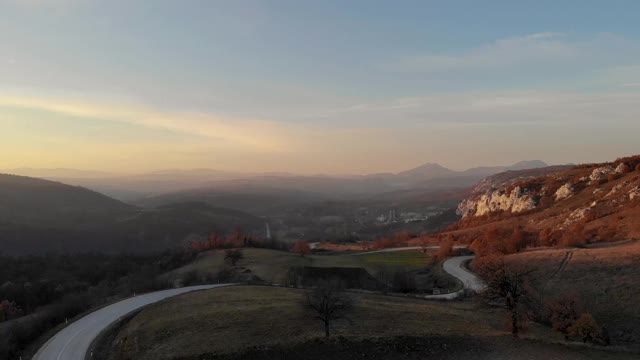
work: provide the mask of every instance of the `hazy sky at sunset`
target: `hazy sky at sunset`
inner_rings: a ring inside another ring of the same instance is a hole
[[[437,162],[452,168],[504,164],[532,158],[557,163],[607,160],[640,152],[640,1],[540,1],[336,1],[48,0],[0,0],[0,169],[21,167],[70,168],[128,172],[173,168],[208,168],[251,171],[285,171],[303,173],[360,173],[402,170],[425,162]]]

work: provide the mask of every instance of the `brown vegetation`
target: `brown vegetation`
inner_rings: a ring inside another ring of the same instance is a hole
[[[591,314],[587,313],[583,313],[576,321],[573,325],[568,328],[569,335],[577,337],[581,339],[584,343],[588,342],[596,344],[601,344],[604,342],[602,333],[601,329]]]
[[[306,241],[302,240],[297,240],[294,244],[293,248],[293,252],[303,257],[307,255],[311,250],[309,245]]]
[[[562,168],[556,173],[546,173],[539,177],[527,179],[505,178],[504,183],[490,183],[506,193],[518,186],[531,196],[535,204],[534,209],[514,213],[510,211],[498,210],[480,216],[468,215],[458,222],[449,227],[443,236],[451,234],[462,243],[470,240],[472,250],[479,256],[495,253],[506,254],[516,253],[532,247],[544,247],[561,246],[576,247],[598,242],[609,242],[636,238],[640,238],[640,222],[632,220],[640,217],[640,196],[636,195],[640,186],[640,177],[629,169],[640,166],[640,155],[615,160],[613,163],[580,165],[570,169]],[[601,167],[607,167],[618,170],[599,179],[590,180],[593,171]],[[555,192],[563,185],[568,183],[573,185],[568,196],[556,200]],[[491,186],[485,191],[493,191]],[[483,193],[477,193],[473,196],[479,196]]]

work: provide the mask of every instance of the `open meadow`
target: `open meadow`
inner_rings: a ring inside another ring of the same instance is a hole
[[[382,350],[389,359],[418,359],[430,354],[439,359],[536,359],[542,354],[551,359],[634,359],[633,355],[621,353],[609,353],[590,348],[542,343],[540,339],[561,340],[546,327],[532,325],[525,336],[527,340],[513,339],[503,327],[504,312],[472,301],[444,303],[360,293],[351,294],[356,304],[349,321],[336,322],[334,340],[322,340],[322,325],[303,307],[305,290],[255,286],[239,286],[187,294],[147,307],[119,328],[113,329],[111,337],[104,339],[111,350],[111,360],[130,359],[204,359],[248,357],[258,359],[281,358],[294,358],[306,349],[305,358],[314,358],[309,349],[317,349],[317,359],[323,358],[320,354],[334,353],[336,359],[350,359],[356,357],[371,357]]]

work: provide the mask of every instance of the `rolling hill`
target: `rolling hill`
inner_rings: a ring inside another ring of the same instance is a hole
[[[487,176],[506,171],[547,166],[542,161],[524,161],[508,166],[477,167],[462,171],[455,171],[434,163],[427,163],[414,168],[396,173],[379,173],[364,175],[337,175],[333,176],[319,175],[300,175],[285,173],[259,173],[222,171],[213,169],[165,170],[131,175],[113,174],[96,171],[87,171],[68,169],[11,169],[3,172],[42,178],[86,187],[127,202],[144,203],[144,199],[168,194],[187,193],[191,191],[213,190],[222,191],[244,189],[249,191],[266,193],[278,190],[297,191],[304,198],[318,198],[342,199],[346,196],[352,198],[393,191],[419,188],[433,190],[456,187],[467,187]],[[168,203],[160,200],[153,203]]]
[[[157,208],[141,209],[121,202],[87,189],[46,180],[10,175],[0,175],[0,252],[5,255],[18,255],[42,253],[63,253],[97,251],[102,252],[152,252],[185,245],[190,239],[204,237],[214,231],[222,234],[229,233],[237,227],[250,234],[260,235],[264,227],[263,220],[252,215],[236,210],[222,208],[198,202],[168,204]]]
[[[421,194],[432,194],[441,191],[458,192],[469,187],[486,176],[513,169],[546,166],[542,161],[527,161],[508,166],[477,168],[461,171],[454,171],[433,163],[428,163],[412,169],[395,174],[389,173],[342,177],[332,176],[309,176],[279,175],[257,176],[239,179],[211,182],[197,188],[145,197],[132,202],[140,206],[157,206],[177,201],[191,201],[195,200],[219,203],[223,206],[253,213],[257,215],[266,215],[273,210],[293,207],[320,201],[330,201],[392,199],[403,201],[408,193]]]
[[[23,225],[42,227],[67,228],[83,228],[114,220],[118,217],[129,214],[135,211],[134,207],[85,188],[66,185],[58,182],[19,176],[0,174],[0,217],[2,221]]]

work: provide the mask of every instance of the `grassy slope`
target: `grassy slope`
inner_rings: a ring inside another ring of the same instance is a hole
[[[153,305],[144,310],[119,331],[110,359],[174,359],[195,357],[204,354],[217,354],[241,351],[252,346],[290,346],[322,336],[322,326],[300,306],[304,296],[303,290],[279,288],[243,286],[188,294]],[[465,357],[445,357],[450,358],[487,358],[532,359],[541,354],[548,358],[577,359],[588,358],[595,359],[634,358],[619,354],[606,354],[595,350],[575,349],[512,339],[500,329],[503,313],[494,309],[487,309],[471,302],[449,303],[437,303],[375,295],[354,294],[357,306],[352,316],[353,324],[341,323],[335,329],[335,334],[347,336],[354,341],[363,338],[400,336],[439,336],[445,343],[470,336],[466,341],[458,341],[457,347],[464,347]],[[531,327],[531,336],[549,337],[548,330]],[[389,358],[407,358],[404,349],[395,349]],[[350,353],[340,352],[339,358],[352,358]],[[361,357],[371,350],[359,349],[357,356]],[[371,357],[381,355],[374,352],[367,354]],[[319,348],[320,353],[332,350]],[[452,348],[451,355],[458,354]]]
[[[540,285],[545,297],[552,297],[562,293],[573,293],[577,295],[587,311],[591,312],[601,324],[609,329],[610,335],[615,342],[624,344],[640,342],[640,308],[637,303],[640,296],[640,242],[633,242],[625,245],[590,249],[553,249],[527,252],[509,256],[512,261],[526,264],[537,270],[532,275]],[[568,252],[573,252],[563,271],[558,271]]]

